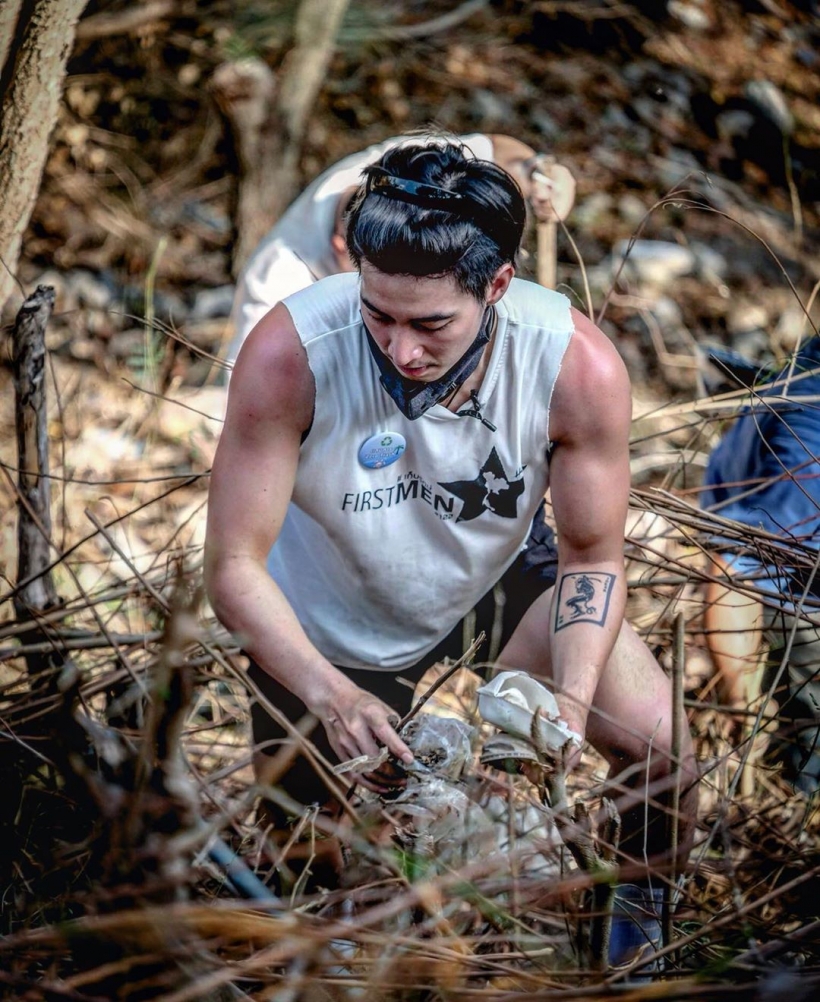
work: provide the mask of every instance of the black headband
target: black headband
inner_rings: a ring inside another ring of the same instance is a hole
[[[374,193],[422,207],[450,212],[474,223],[485,233],[503,250],[505,242],[498,235],[499,228],[495,211],[464,195],[438,186],[391,175],[382,168],[371,168],[366,181],[366,194]]]
[[[367,190],[423,207],[443,210],[465,215],[467,199],[461,194],[434,185],[394,176],[379,168],[374,168],[367,178]]]

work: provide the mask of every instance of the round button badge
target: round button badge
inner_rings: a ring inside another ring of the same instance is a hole
[[[361,465],[369,469],[379,469],[393,463],[399,459],[406,449],[406,440],[401,434],[390,432],[379,432],[368,438],[359,449],[358,458]]]

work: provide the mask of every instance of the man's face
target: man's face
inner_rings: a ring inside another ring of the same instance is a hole
[[[452,276],[424,277],[384,274],[365,260],[361,264],[361,308],[365,323],[378,347],[404,377],[422,382],[431,382],[443,376],[465,353],[477,335],[486,305],[497,300],[506,289],[509,279],[500,294],[496,294],[493,282],[486,302],[479,302],[459,288]]]

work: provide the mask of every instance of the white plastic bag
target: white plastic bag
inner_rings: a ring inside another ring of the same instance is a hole
[[[558,705],[553,695],[548,689],[525,672],[507,671],[499,673],[490,683],[478,689],[478,703],[479,713],[483,720],[498,727],[506,733],[531,742],[533,719],[536,712],[542,710],[542,722],[538,729],[539,740],[545,741],[549,750],[560,751],[569,740],[581,745],[580,735],[570,729],[565,721],[561,719]]]

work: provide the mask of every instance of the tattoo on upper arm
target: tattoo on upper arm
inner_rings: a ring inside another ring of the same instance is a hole
[[[602,626],[606,620],[615,578],[614,574],[599,572],[582,572],[563,575],[559,583],[555,612],[555,632],[574,623],[583,622]]]

